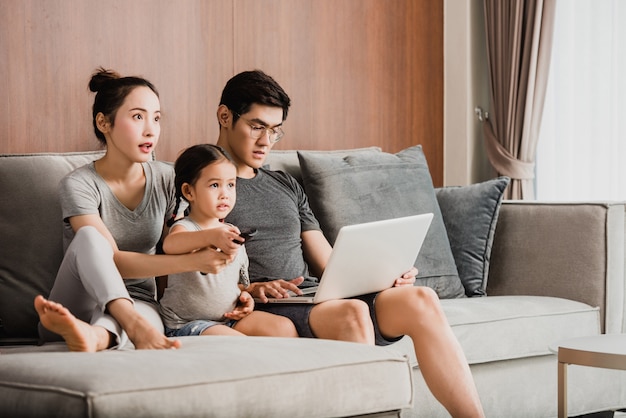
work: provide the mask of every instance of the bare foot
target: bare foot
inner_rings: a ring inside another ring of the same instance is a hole
[[[135,319],[130,321],[131,323],[124,327],[130,339],[134,344],[136,349],[176,349],[181,347],[182,343],[178,340],[171,340],[158,330],[148,321],[142,315],[137,315]]]
[[[95,352],[107,347],[109,343],[104,343],[104,348],[97,331],[93,326],[77,318],[66,308],[62,305],[56,302],[50,301],[39,295],[34,299],[34,305],[43,326],[47,329],[62,336],[64,339],[70,351],[87,352]]]

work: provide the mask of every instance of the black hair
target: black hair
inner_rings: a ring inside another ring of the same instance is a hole
[[[96,92],[92,112],[94,132],[99,141],[106,146],[106,140],[104,135],[97,127],[96,117],[98,113],[102,113],[109,122],[113,125],[117,111],[122,105],[127,96],[137,87],[148,87],[159,97],[158,92],[153,84],[144,78],[132,76],[128,77],[122,77],[117,72],[99,67],[92,76],[89,85],[90,91]]]
[[[240,116],[248,112],[253,104],[257,104],[283,108],[283,112],[282,121],[286,120],[290,104],[291,104],[290,98],[280,85],[270,76],[259,70],[240,72],[230,79],[226,84],[223,90],[220,100],[220,105],[224,105],[230,109],[233,113],[233,123],[234,125]]]
[[[202,170],[207,166],[219,161],[227,160],[235,166],[235,162],[223,148],[219,146],[211,144],[198,144],[185,149],[176,160],[174,165],[175,175],[175,194],[176,204],[172,216],[167,222],[167,226],[171,226],[175,221],[181,202],[184,198],[182,191],[183,184],[187,183],[193,185],[198,179]]]

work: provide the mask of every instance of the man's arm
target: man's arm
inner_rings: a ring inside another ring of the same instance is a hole
[[[317,277],[321,277],[330,256],[332,248],[321,231],[317,230],[302,231],[301,237],[304,257],[309,267],[310,272]]]

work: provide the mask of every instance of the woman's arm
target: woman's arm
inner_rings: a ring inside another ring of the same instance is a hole
[[[240,246],[232,241],[239,239],[239,230],[234,226],[226,224],[218,227],[199,231],[190,231],[181,225],[176,225],[171,228],[169,233],[165,238],[163,242],[163,249],[166,254],[183,254],[192,252],[203,248],[210,247],[219,248],[220,250],[229,254],[236,253]]]
[[[174,273],[193,271],[201,271],[211,273],[217,273],[223,269],[225,265],[233,260],[236,254],[230,255],[211,248],[206,248],[192,253],[176,255],[154,255],[120,250],[107,227],[98,215],[83,215],[71,217],[69,221],[75,232],[84,226],[93,226],[109,241],[114,252],[114,261],[123,278],[140,278],[156,276],[162,276]]]

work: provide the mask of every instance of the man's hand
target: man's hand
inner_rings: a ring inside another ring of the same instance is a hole
[[[291,280],[275,280],[267,282],[257,282],[250,285],[247,290],[256,298],[260,299],[260,302],[267,303],[268,297],[279,298],[285,298],[289,297],[289,291],[290,291],[298,295],[302,295],[302,291],[297,287],[305,280],[302,276]]]
[[[246,291],[242,291],[237,304],[233,311],[225,313],[224,316],[229,319],[234,320],[239,320],[249,315],[253,311],[254,307],[254,301],[251,295]]]
[[[394,282],[394,287],[405,286],[413,285],[415,283],[418,270],[414,267],[412,267],[409,271],[405,273],[399,278]]]

